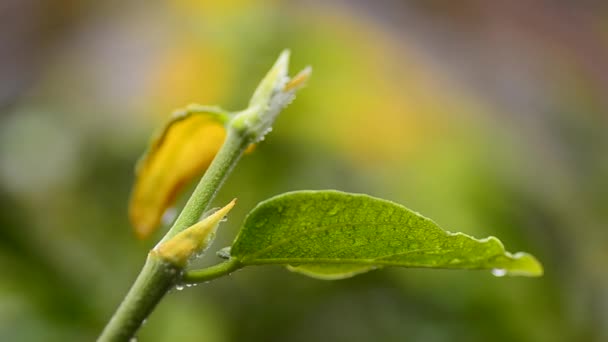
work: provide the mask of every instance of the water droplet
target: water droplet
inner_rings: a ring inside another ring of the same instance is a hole
[[[496,276],[497,277],[502,277],[506,275],[507,273],[506,269],[502,269],[496,268],[491,270],[492,275]]]
[[[177,291],[180,291],[184,289],[184,288],[183,284],[177,284],[175,287]]]
[[[265,140],[265,136],[272,131],[272,127],[269,127],[263,131],[260,135],[255,142],[258,143]]]
[[[165,211],[161,219],[163,225],[168,225],[172,224],[176,217],[178,212],[177,213],[177,209],[173,207],[171,207]]]
[[[225,259],[230,259],[230,255],[231,247],[225,247],[221,249],[215,254],[219,257]]]
[[[137,337],[133,337],[129,339],[129,342],[137,342]]]

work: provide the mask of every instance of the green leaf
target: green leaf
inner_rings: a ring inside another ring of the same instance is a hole
[[[279,195],[261,203],[249,214],[231,249],[231,256],[245,265],[284,264],[291,270],[322,279],[338,279],[345,278],[377,268],[387,266],[462,269],[488,269],[498,276],[507,275],[540,276],[543,272],[542,266],[532,255],[520,252],[513,254],[506,251],[500,241],[493,237],[478,240],[462,233],[453,233],[445,231],[432,221],[396,203],[360,194],[352,194],[335,191],[299,191]]]

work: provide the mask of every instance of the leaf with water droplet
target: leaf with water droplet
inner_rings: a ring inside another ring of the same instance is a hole
[[[540,276],[543,272],[541,264],[530,254],[520,252],[512,254],[506,251],[501,242],[494,237],[479,239],[460,233],[446,232],[431,220],[396,203],[364,195],[330,191],[298,191],[277,196],[259,204],[248,216],[231,249],[231,257],[239,260],[242,265],[284,264],[291,270],[322,279],[342,279],[377,268],[390,266],[461,269],[487,269],[497,276],[507,275]]]

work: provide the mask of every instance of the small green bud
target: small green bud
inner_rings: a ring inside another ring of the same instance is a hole
[[[236,114],[230,125],[240,131],[250,136],[253,142],[257,142],[263,139],[266,134],[271,131],[272,125],[280,112],[284,108],[294,99],[296,91],[302,87],[308,79],[312,71],[309,66],[296,75],[293,79],[288,76],[289,58],[289,50],[284,50],[268,73],[258,86],[251,99],[248,108]]]

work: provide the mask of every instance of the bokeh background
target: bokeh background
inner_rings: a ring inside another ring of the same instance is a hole
[[[547,273],[540,279],[491,277],[490,272],[404,269],[385,269],[347,280],[328,282],[310,279],[277,267],[250,268],[208,284],[168,294],[138,335],[146,341],[608,341],[608,74],[608,12],[603,1],[399,1],[395,0],[317,1],[143,1],[3,0],[0,6],[0,308],[0,341],[93,341],[130,286],[155,240],[137,241],[127,221],[127,202],[133,179],[133,166],[151,135],[172,110],[192,102],[215,104],[234,110],[243,108],[253,89],[283,48],[292,49],[292,71],[310,64],[315,70],[309,85],[278,120],[271,135],[238,165],[216,201],[219,205],[236,196],[240,202],[221,229],[213,249],[229,245],[245,215],[257,202],[285,191],[301,189],[334,189],[371,194],[401,203],[432,218],[445,228],[479,236],[498,235],[510,251],[528,250],[543,262]],[[213,252],[201,264],[219,262]]]

